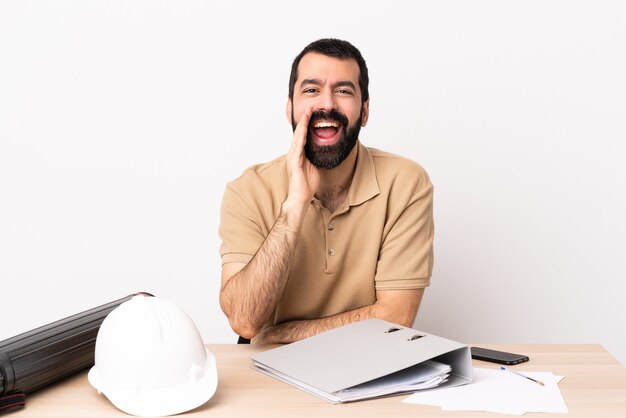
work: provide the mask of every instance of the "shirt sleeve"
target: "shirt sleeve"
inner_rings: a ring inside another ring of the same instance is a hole
[[[422,172],[421,179],[412,187],[403,187],[400,195],[392,196],[391,199],[400,202],[396,210],[391,210],[381,246],[375,279],[376,285],[376,290],[394,290],[423,288],[429,286],[432,272],[434,258],[433,253],[434,228],[433,213],[433,186],[425,172]]]
[[[229,184],[226,188],[222,201],[220,216],[219,234],[222,241],[220,248],[220,253],[222,261],[222,265],[235,262],[240,263],[248,263],[266,238],[258,218],[258,211],[253,211],[248,202]]]

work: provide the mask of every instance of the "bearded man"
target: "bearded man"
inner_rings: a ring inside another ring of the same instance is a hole
[[[432,209],[433,187],[424,169],[413,161],[362,145],[358,139],[360,128],[366,126],[369,116],[369,78],[366,63],[358,49],[348,42],[335,39],[321,39],[306,46],[292,64],[286,113],[294,133],[288,154],[268,163],[252,166],[237,179],[227,185],[222,204],[220,227],[222,267],[221,306],[233,330],[242,337],[257,343],[289,343],[349,323],[372,317],[411,327],[432,272],[434,231]]]

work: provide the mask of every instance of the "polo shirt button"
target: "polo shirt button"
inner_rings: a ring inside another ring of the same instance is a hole
[[[335,251],[334,249],[330,249],[328,253],[329,253],[330,256],[334,256],[335,255]]]
[[[330,230],[330,231],[334,230],[334,226],[333,224],[329,224],[328,226],[328,230]]]

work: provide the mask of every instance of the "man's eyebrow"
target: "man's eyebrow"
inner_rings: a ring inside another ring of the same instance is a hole
[[[318,79],[304,79],[300,84],[301,87],[307,85],[320,85],[322,84],[320,80]]]
[[[334,84],[332,88],[343,87],[349,87],[353,89],[354,90],[356,90],[356,86],[353,82],[348,80],[343,80],[345,81],[340,81]],[[308,85],[322,85],[322,84],[321,80],[317,79],[305,79],[301,81],[300,86],[301,87]]]
[[[349,87],[356,91],[356,87],[354,83],[346,80],[347,81],[340,81],[334,84],[333,88],[342,87]]]

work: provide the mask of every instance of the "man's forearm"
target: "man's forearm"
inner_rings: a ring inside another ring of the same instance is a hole
[[[247,265],[225,282],[220,293],[220,302],[224,311],[229,319],[231,326],[238,334],[251,339],[259,331],[274,310],[281,296],[288,277],[290,262],[296,246],[304,210],[290,207],[286,201],[279,216],[262,245]]]
[[[272,343],[289,343],[313,336],[326,331],[351,323],[366,319],[381,317],[381,311],[375,304],[346,312],[319,319],[293,321],[267,327],[262,330],[255,342],[263,344]]]
[[[362,320],[373,318],[381,319],[408,327],[412,326],[424,293],[424,288],[389,291],[377,291],[377,300],[374,304],[342,313],[318,319],[293,321],[267,327],[263,329],[255,340],[256,343],[264,344],[273,343],[289,343],[313,336],[337,327]]]
[[[262,329],[254,343],[266,344],[275,343],[289,343],[313,336],[331,329],[354,322],[375,317],[374,312],[374,305],[365,307],[323,318],[310,320],[303,320],[287,322],[277,325],[267,327]]]

